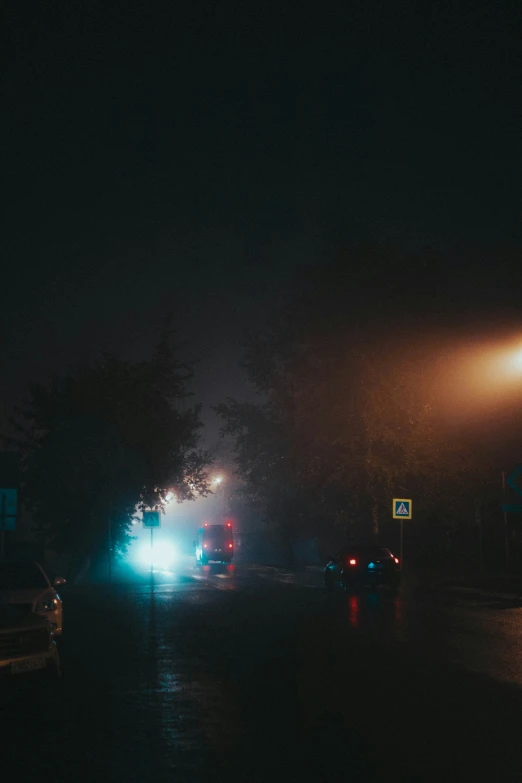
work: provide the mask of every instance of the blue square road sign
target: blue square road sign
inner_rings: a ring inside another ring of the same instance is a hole
[[[18,490],[14,488],[0,488],[0,507],[3,512],[2,518],[0,520],[0,529],[10,531],[16,530],[16,525],[18,506]]]
[[[398,519],[412,519],[412,499],[397,498],[393,498],[393,518]]]

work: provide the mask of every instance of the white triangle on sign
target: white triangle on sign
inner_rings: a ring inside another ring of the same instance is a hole
[[[404,504],[405,503],[401,503],[396,512],[397,515],[407,515],[409,514],[408,510]]]

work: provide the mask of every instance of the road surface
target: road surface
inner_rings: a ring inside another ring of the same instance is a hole
[[[384,589],[359,595],[329,595],[322,589],[320,572],[309,568],[294,574],[281,569],[251,566],[212,566],[197,570],[190,562],[173,573],[156,573],[154,588],[144,579],[107,586],[64,589],[64,636],[60,643],[63,675],[57,688],[22,675],[4,689],[2,701],[2,777],[7,781],[142,781],[237,781],[249,782],[319,780],[375,781],[522,780],[521,732],[522,724],[522,606],[514,600],[408,584],[396,595]]]

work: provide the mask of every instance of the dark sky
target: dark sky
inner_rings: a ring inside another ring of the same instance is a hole
[[[460,247],[477,248],[486,267],[503,247],[516,258],[521,249],[522,7],[519,2],[432,3],[370,2],[334,4],[102,2],[33,3],[17,1],[5,7],[3,24],[2,171],[2,374],[7,411],[28,380],[109,347],[128,356],[145,356],[167,310],[174,310],[202,363],[198,386],[206,403],[236,391],[239,378],[235,363],[243,328],[254,325],[299,264],[324,264],[340,247],[359,242],[390,242],[412,249],[429,247],[453,260]],[[503,271],[511,288],[509,264]]]

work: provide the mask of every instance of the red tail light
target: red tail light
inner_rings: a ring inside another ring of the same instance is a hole
[[[204,548],[208,548],[208,544],[205,543],[203,546]]]
[[[232,527],[232,523],[230,522],[228,522],[227,525],[227,527],[230,527],[228,528]]]
[[[356,566],[357,564],[357,560],[354,558],[353,558],[349,560],[349,565],[352,566]]]
[[[205,522],[204,525],[204,527],[208,527],[208,522]]]
[[[397,564],[399,564],[399,559],[396,557],[394,557],[394,562]]]
[[[233,544],[231,543],[228,544],[229,548],[233,548]]]

